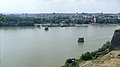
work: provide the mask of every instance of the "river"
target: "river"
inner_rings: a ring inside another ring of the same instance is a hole
[[[114,30],[120,28],[120,26],[116,25],[90,25],[87,27],[53,27],[49,28],[49,31],[45,31],[43,26],[41,29],[34,27],[0,27],[0,63],[0,67],[59,67],[63,65],[67,58],[79,58],[81,54],[88,51],[92,51],[96,50],[102,46],[106,41],[110,41],[114,32]],[[83,43],[78,43],[77,41],[79,37],[83,37],[85,38],[85,42]]]

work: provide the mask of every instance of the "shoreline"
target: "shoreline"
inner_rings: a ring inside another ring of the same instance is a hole
[[[37,27],[37,25],[40,26],[41,25],[41,27],[88,27],[90,25],[103,25],[116,26],[120,26],[120,24],[101,24],[95,23],[97,24],[78,24],[70,25],[68,24],[64,26],[56,25],[52,25],[42,24],[36,24],[29,26],[0,26],[1,27]]]

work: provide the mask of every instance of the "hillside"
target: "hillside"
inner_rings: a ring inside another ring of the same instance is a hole
[[[105,55],[101,57],[96,58],[98,59],[87,61],[85,61],[79,64],[79,67],[120,67],[120,50],[115,50],[117,51],[112,51]]]

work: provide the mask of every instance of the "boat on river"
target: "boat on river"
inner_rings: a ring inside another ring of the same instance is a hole
[[[44,30],[47,31],[50,29],[47,27],[46,26]]]

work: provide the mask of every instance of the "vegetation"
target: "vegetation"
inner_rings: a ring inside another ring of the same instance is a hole
[[[110,42],[109,41],[107,42],[100,48],[96,51],[89,53],[91,52],[87,52],[81,55],[80,59],[83,60],[88,61],[86,60],[90,60],[96,58],[101,55],[103,55],[107,53],[108,53],[108,49],[110,45]]]
[[[91,20],[93,20],[92,16],[91,18],[87,18],[81,17],[83,18],[79,17],[74,18],[76,17],[71,17],[73,18],[66,16],[68,17],[60,17],[62,16],[47,18],[42,18],[28,17],[20,17],[12,15],[8,16],[10,15],[0,15],[0,26],[34,26],[32,25],[37,24],[41,23],[39,24],[49,23],[54,24],[52,23],[56,24],[60,24],[61,22],[67,24],[71,23],[76,24],[88,24],[92,22]],[[108,19],[110,18],[106,19],[104,17],[102,18],[97,18],[97,22],[95,22],[101,24],[105,24],[112,23],[110,24],[116,23],[114,24],[120,23],[120,19]]]
[[[80,58],[81,59],[87,61],[87,60],[91,60],[92,58],[92,54],[89,52],[82,54]]]
[[[83,61],[85,61],[95,59],[100,56],[103,55],[104,55],[108,53],[108,50],[110,46],[110,42],[109,41],[105,43],[102,47],[97,50],[93,52],[87,52],[81,55],[80,59],[78,59],[75,61],[75,65],[72,66],[74,67],[79,67],[79,63]],[[66,67],[64,64],[62,67]]]
[[[0,16],[0,26],[33,26],[34,24],[33,19],[31,18],[22,18],[14,16]]]

